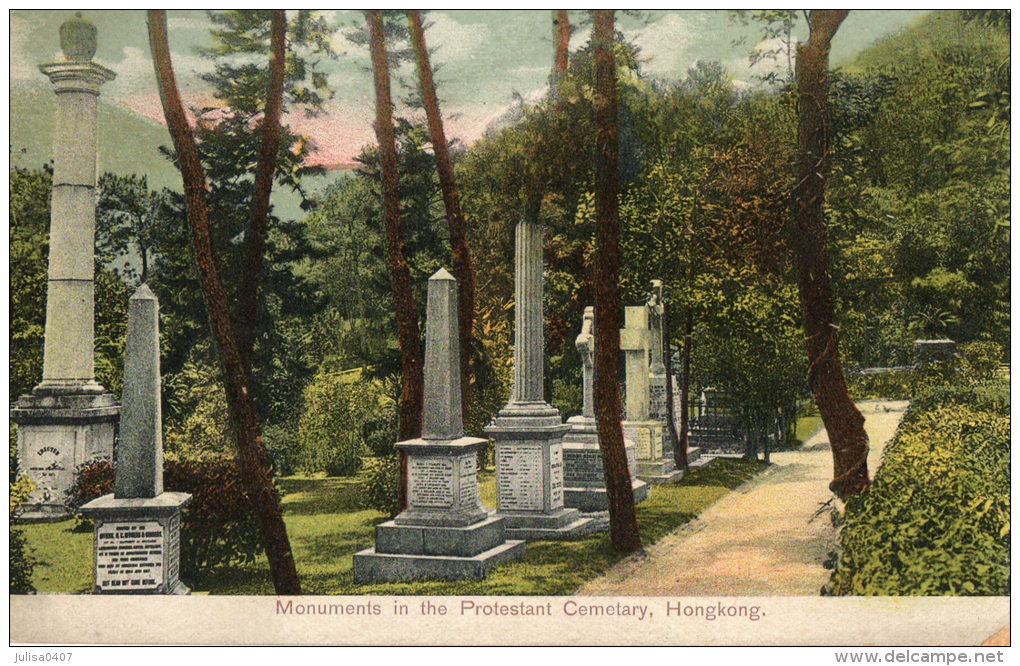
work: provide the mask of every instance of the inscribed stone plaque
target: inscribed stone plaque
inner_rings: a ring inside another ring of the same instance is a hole
[[[563,504],[563,451],[562,444],[557,444],[550,447],[550,505],[549,509],[554,510],[561,508]]]
[[[96,583],[103,591],[139,591],[156,589],[164,580],[164,550],[162,525],[155,521],[106,522],[96,531]]]
[[[470,507],[478,506],[480,502],[479,485],[477,479],[477,466],[478,456],[474,453],[460,457],[459,505]]]
[[[23,426],[25,430],[25,469],[37,485],[33,495],[33,501],[52,502],[62,503],[65,493],[73,483],[74,459],[76,443],[76,430],[72,428],[42,428],[34,426]]]
[[[535,444],[507,443],[497,446],[498,484],[498,498],[500,510],[519,511],[531,510],[540,511],[544,510],[543,493],[542,445]]]
[[[453,485],[454,463],[450,458],[437,457],[411,456],[409,461],[410,491],[410,502],[413,507],[452,507],[454,498],[453,493]]]
[[[180,545],[180,515],[174,515],[170,520],[168,526],[167,549],[167,580],[168,586],[176,583],[179,577]]]

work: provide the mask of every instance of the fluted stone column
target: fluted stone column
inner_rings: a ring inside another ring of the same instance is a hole
[[[82,506],[80,512],[95,519],[94,592],[99,594],[187,594],[191,591],[179,580],[181,509],[192,499],[188,493],[163,491],[163,452],[160,381],[158,300],[144,283],[130,299],[125,353],[122,428],[119,455],[114,473],[114,492],[98,498]]]
[[[363,583],[420,579],[449,579],[482,578],[498,563],[522,558],[524,551],[524,541],[506,539],[504,519],[492,515],[481,505],[478,478],[478,455],[486,440],[463,435],[458,322],[457,282],[447,270],[441,268],[428,282],[424,382],[423,433],[421,438],[396,443],[408,456],[408,508],[393,519],[376,526],[376,546],[354,554],[354,578],[356,583]]]
[[[595,350],[594,325],[594,308],[589,306],[584,309],[581,332],[576,339],[576,347],[582,359],[583,397],[583,414],[569,418],[567,422],[570,428],[563,441],[564,470],[564,504],[587,513],[608,511],[608,503],[601,449],[594,409],[593,386]],[[648,484],[636,478],[636,445],[629,439],[625,439],[624,443],[632,485],[635,504],[642,501],[648,497]],[[602,526],[608,529],[608,523],[603,521]]]
[[[581,517],[579,511],[564,507],[563,459],[562,438],[570,426],[563,423],[559,411],[544,401],[544,306],[543,227],[534,220],[523,218],[516,225],[515,273],[514,381],[510,400],[486,429],[486,433],[495,440],[498,508],[499,515],[506,518],[509,535],[525,539],[569,538],[584,533],[591,521]]]
[[[97,128],[97,101],[101,84],[114,79],[114,72],[92,61],[96,48],[96,28],[79,15],[60,26],[60,37],[63,59],[41,65],[39,70],[49,78],[57,96],[54,143],[45,336],[42,380],[29,395],[21,396],[10,417],[19,425],[19,470],[33,479],[37,488],[24,515],[29,518],[65,515],[63,495],[73,482],[75,467],[97,456],[112,457],[118,409],[115,398],[94,380],[94,264]]]

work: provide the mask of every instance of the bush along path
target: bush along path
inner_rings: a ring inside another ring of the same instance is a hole
[[[580,588],[579,594],[606,595],[671,595],[716,596],[819,595],[831,574],[823,565],[837,548],[837,536],[828,508],[833,497],[827,486],[832,475],[832,458],[825,430],[820,430],[796,450],[773,453],[771,468],[710,507],[696,520],[648,548],[645,554],[628,558]],[[856,404],[866,418],[865,427],[870,440],[869,469],[877,468],[884,445],[892,438],[907,406],[907,401],[863,401]]]

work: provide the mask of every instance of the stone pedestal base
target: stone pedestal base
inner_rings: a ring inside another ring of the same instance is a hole
[[[71,516],[64,504],[67,492],[75,482],[75,471],[78,466],[95,458],[113,459],[115,435],[120,408],[113,394],[92,392],[76,394],[63,391],[51,392],[38,388],[32,394],[22,395],[10,413],[11,420],[18,424],[18,467],[20,473],[28,475],[37,486],[19,517],[30,520],[62,519]]]
[[[608,507],[603,464],[595,419],[576,415],[567,420],[571,428],[565,437],[563,445],[564,467],[564,503],[567,507],[576,508],[585,513],[607,511]],[[625,438],[625,447],[633,488],[635,505],[648,497],[648,484],[635,477],[637,467],[636,446],[633,441]]]
[[[564,507],[563,453],[562,438],[571,427],[561,421],[557,410],[543,403],[533,405],[512,403],[503,409],[491,425],[486,428],[486,433],[495,440],[498,515],[505,519],[508,537],[526,539],[569,539],[588,533],[591,520],[581,516],[579,510]]]
[[[462,579],[482,579],[497,564],[520,559],[524,553],[524,541],[507,540],[503,518],[491,516],[467,527],[440,527],[401,525],[391,520],[376,527],[376,546],[354,554],[354,579],[357,584],[425,579],[457,580]]]
[[[684,470],[676,469],[675,462],[670,458],[665,458],[655,461],[638,461],[638,478],[649,483],[654,484],[678,482],[683,478]]]
[[[640,479],[649,483],[666,483],[678,481],[683,477],[683,471],[676,469],[673,459],[665,454],[663,443],[663,424],[655,419],[648,421],[627,421],[623,423],[625,435],[636,442],[638,458],[636,476]]]
[[[94,594],[190,594],[190,590],[180,581],[180,510],[191,500],[191,494],[175,492],[165,492],[153,498],[115,498],[113,494],[105,495],[82,506],[81,512],[95,521],[94,565],[95,581]]]

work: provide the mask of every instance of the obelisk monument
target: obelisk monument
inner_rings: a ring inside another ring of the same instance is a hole
[[[354,580],[358,584],[417,579],[482,579],[495,564],[522,558],[524,551],[524,541],[506,539],[504,518],[492,515],[481,503],[478,479],[478,455],[486,440],[463,435],[458,324],[457,283],[447,270],[441,268],[428,282],[424,382],[423,433],[421,438],[396,443],[408,456],[408,508],[393,519],[376,526],[376,546],[354,554]]]
[[[192,499],[188,493],[163,491],[163,455],[159,345],[158,300],[144,283],[130,299],[124,373],[123,410],[113,493],[98,498],[82,506],[80,511],[95,520],[94,593],[141,594],[189,594],[189,589],[179,580],[181,509]]]
[[[41,65],[39,70],[49,78],[57,97],[53,152],[53,165],[46,316],[42,381],[28,394],[20,397],[10,416],[18,426],[19,471],[31,477],[37,487],[23,515],[27,518],[61,517],[67,513],[62,503],[78,466],[94,457],[112,457],[119,409],[115,398],[96,381],[94,369],[94,266],[97,139],[97,103],[100,86],[114,78],[114,72],[92,61],[97,45],[97,32],[93,24],[77,15],[60,26],[60,37],[63,59]]]
[[[562,438],[571,426],[563,423],[559,411],[544,400],[544,320],[543,228],[537,221],[524,217],[516,224],[515,267],[515,309],[513,389],[509,400],[485,431],[495,442],[498,514],[506,519],[508,535],[525,539],[555,539],[570,538],[584,533],[589,527],[590,519],[582,517],[577,509],[565,508],[564,500],[563,457]]]

